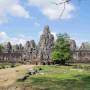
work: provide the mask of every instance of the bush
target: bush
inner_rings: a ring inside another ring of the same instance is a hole
[[[15,64],[11,64],[11,68],[17,67],[15,65]]]
[[[2,64],[1,69],[5,69],[5,66],[3,65]]]
[[[39,68],[40,71],[44,69],[40,68]]]

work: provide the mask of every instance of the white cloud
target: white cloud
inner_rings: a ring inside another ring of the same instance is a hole
[[[26,43],[26,39],[24,38],[20,38],[16,37],[18,38],[13,37],[13,39],[12,37],[9,41],[13,44],[11,45],[19,44],[20,44],[20,43],[24,45]]]
[[[57,36],[57,33],[55,32],[51,32],[52,36],[53,34],[54,36],[55,41],[57,38],[56,34]]]
[[[0,24],[7,22],[8,22],[8,16],[10,15],[19,17],[28,18],[30,17],[29,12],[28,14],[28,10],[27,12],[26,9],[20,4],[20,0],[0,0]]]
[[[8,35],[4,32],[0,32],[0,41],[1,43],[5,41],[9,40],[9,39]]]
[[[58,6],[52,3],[53,2],[60,2],[63,0],[28,0],[28,4],[29,3],[31,5],[35,6],[40,9],[41,12],[50,19],[54,20],[62,18],[60,19],[68,19],[72,17],[71,12],[75,10],[75,9],[74,5],[70,3],[68,4],[66,4],[66,8],[62,16],[63,17],[60,17],[60,13],[61,13],[63,9],[63,5]],[[22,0],[0,0],[0,24],[8,22],[9,16],[14,16],[24,18],[28,18],[26,19],[30,18],[29,12],[27,11],[23,5],[21,5]],[[26,1],[27,1],[27,0],[24,0]]]
[[[40,23],[36,22],[33,24],[38,27],[40,26]]]
[[[6,38],[7,36],[5,32],[0,32],[0,38]]]
[[[10,12],[13,16],[17,16],[26,18],[30,18],[29,12],[24,9],[24,7],[20,6],[22,5],[17,4],[13,6],[12,7],[10,11]]]
[[[56,6],[53,2],[59,3],[57,2],[62,2],[62,0],[28,0],[31,6],[32,5],[38,7],[44,15],[48,16],[48,18],[56,20],[57,19],[61,19],[59,18],[64,19],[68,19],[72,17],[72,16],[71,12],[75,10],[75,9],[74,5],[70,3],[66,3],[66,8],[63,13],[61,17],[60,16],[61,12],[62,13],[64,7],[63,4],[58,6],[57,4]]]
[[[27,42],[26,41],[30,40],[29,41],[33,39],[34,38],[30,36],[29,38],[29,36],[19,35],[16,37],[9,38],[11,39],[9,41],[13,44],[18,44],[22,43],[23,45]]]
[[[43,31],[40,31],[39,34],[39,36],[43,34]]]
[[[21,34],[16,37],[11,37],[8,35],[6,35],[8,34],[4,32],[0,32],[0,43],[5,43],[10,41],[14,46],[14,44],[18,44],[22,43],[23,45],[27,42],[26,41],[33,39],[33,37],[29,37],[25,36],[22,34]]]

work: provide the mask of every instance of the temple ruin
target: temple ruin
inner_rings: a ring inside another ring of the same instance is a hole
[[[38,64],[50,64],[52,60],[50,59],[50,55],[52,51],[54,43],[54,35],[51,34],[50,29],[48,25],[47,24],[44,28],[44,30],[41,36],[40,35],[40,40],[38,44],[36,44],[34,40],[29,41],[28,40],[24,46],[22,44],[16,45],[11,45],[11,43],[9,42],[4,46],[3,50],[0,54],[0,62],[16,62],[23,63]],[[73,55],[73,59],[72,62],[86,63],[90,62],[90,50],[86,48],[85,47],[84,43],[83,42],[80,48],[77,48],[77,46],[75,40],[70,40],[70,47]]]

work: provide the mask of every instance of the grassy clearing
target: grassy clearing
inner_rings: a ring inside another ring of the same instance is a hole
[[[18,82],[19,85],[27,86],[31,86],[34,88],[31,90],[90,90],[90,65],[88,64],[89,65],[85,64],[77,64],[79,65],[67,66],[36,66],[34,69],[40,70],[38,74],[31,76],[26,80],[23,82]],[[28,88],[27,90],[29,90]]]

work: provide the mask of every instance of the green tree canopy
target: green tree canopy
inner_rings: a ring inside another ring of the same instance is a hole
[[[51,53],[51,57],[54,62],[60,62],[61,64],[65,64],[66,61],[70,59],[72,55],[71,56],[70,43],[69,42],[70,38],[68,34],[64,33],[65,34],[59,34],[57,35],[57,39],[54,45],[53,52]]]
[[[0,44],[0,54],[2,52],[4,47],[2,46],[4,45]]]

